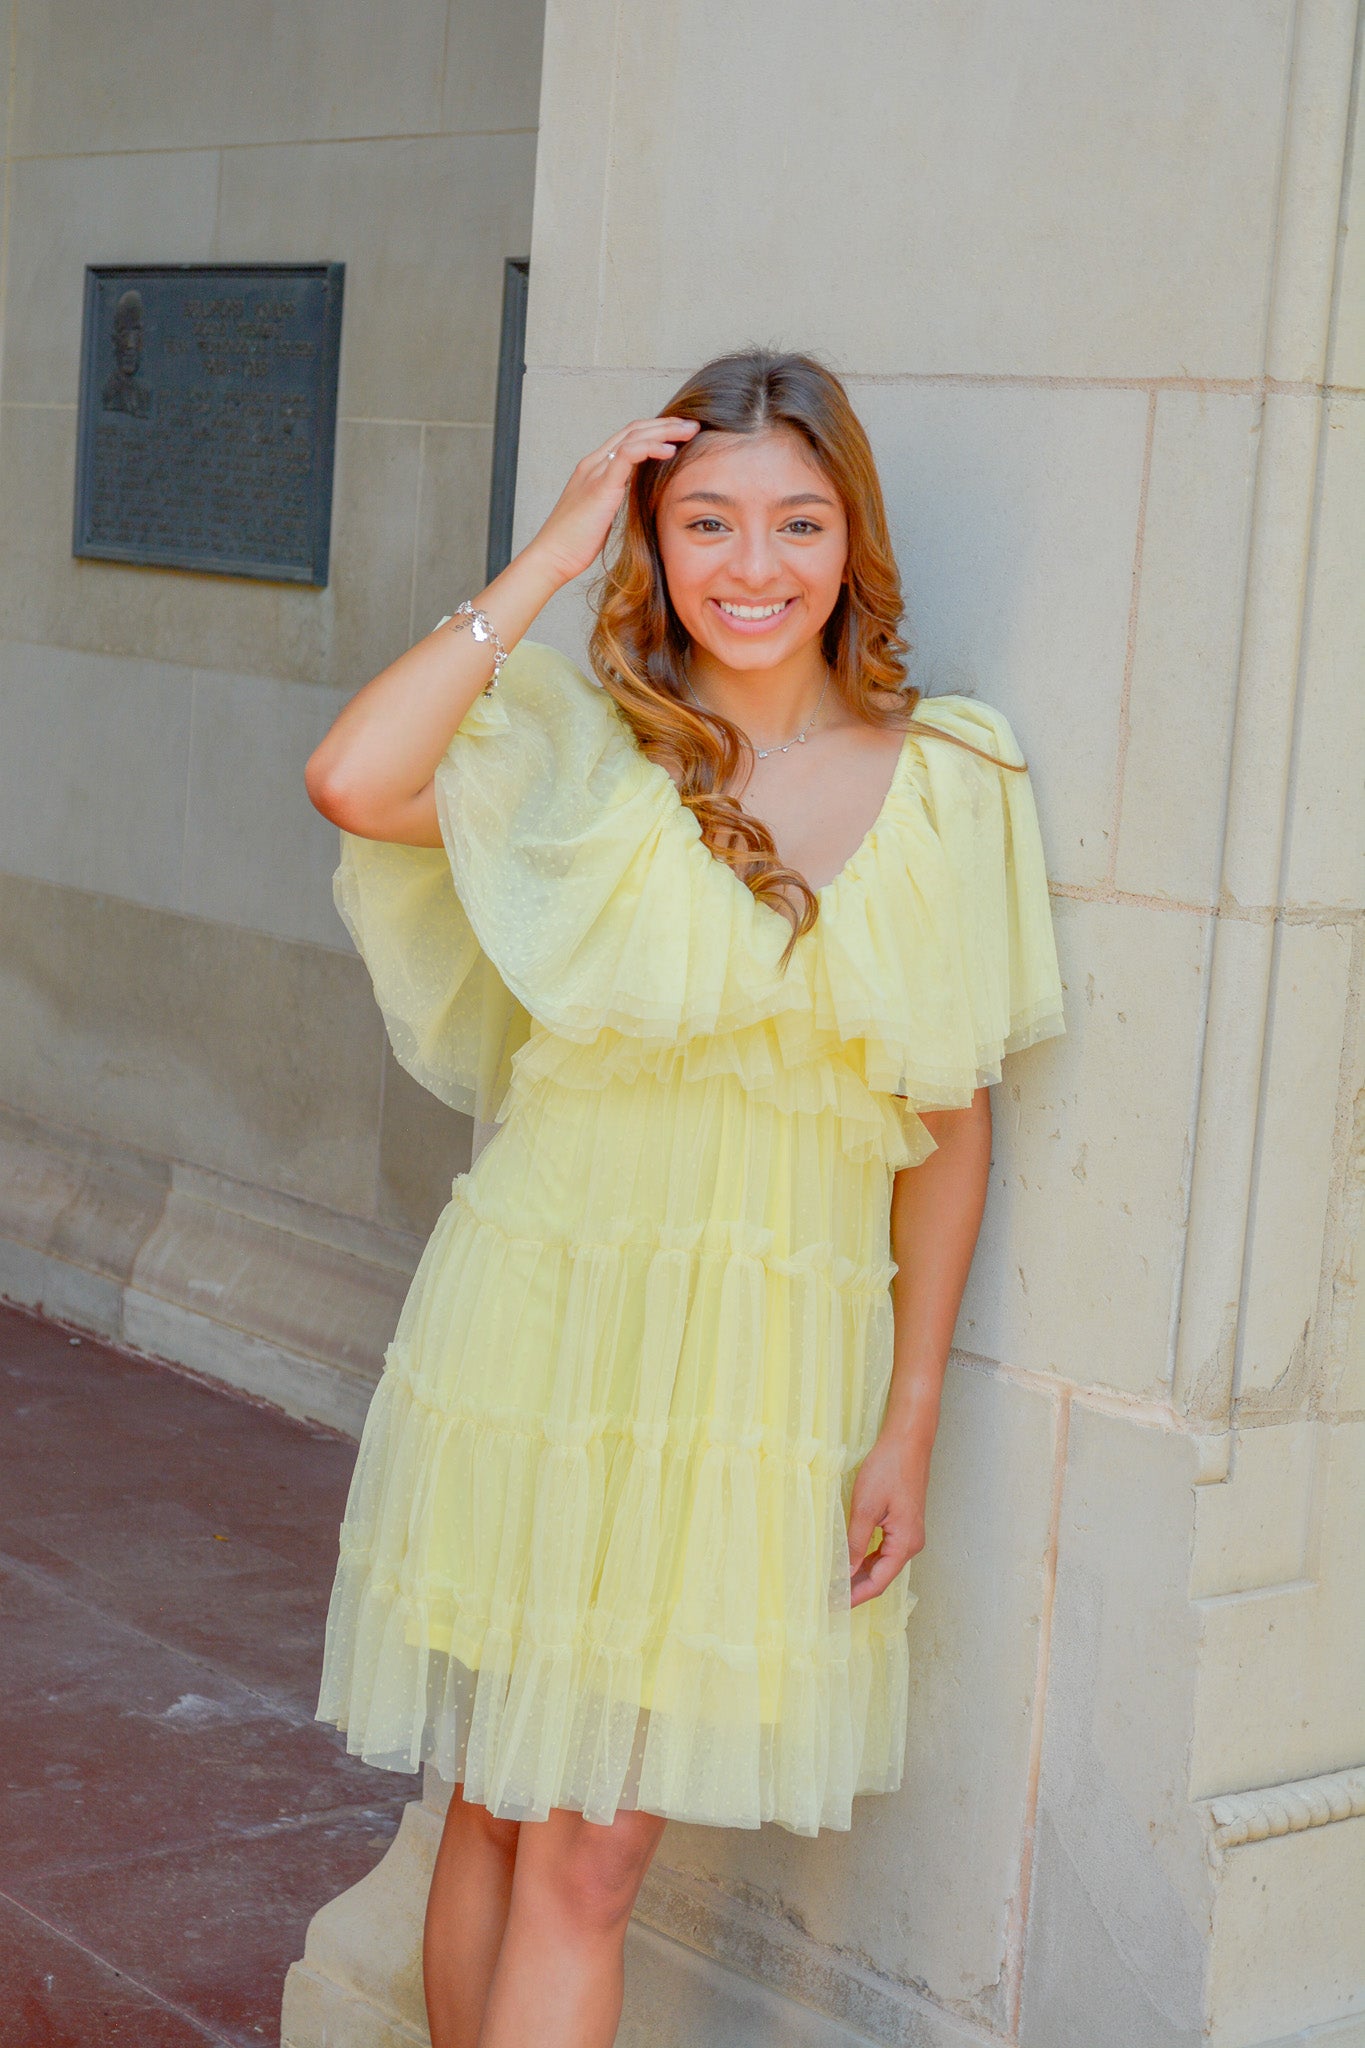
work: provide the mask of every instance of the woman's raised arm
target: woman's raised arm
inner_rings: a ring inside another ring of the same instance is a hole
[[[304,777],[311,802],[332,822],[358,837],[436,847],[442,844],[434,792],[434,774],[452,739],[492,673],[493,651],[467,631],[436,627],[361,688],[347,704],[308,761]],[[507,651],[522,638],[550,597],[590,566],[604,543],[636,463],[646,459],[668,459],[697,429],[696,421],[660,418],[635,422],[581,460],[540,532],[472,602],[488,615]]]

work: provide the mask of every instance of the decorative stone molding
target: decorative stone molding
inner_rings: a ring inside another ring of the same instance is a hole
[[[1365,1815],[1365,1765],[1310,1778],[1216,1797],[1200,1802],[1211,1824],[1213,1845],[1225,1849]]]
[[[1297,8],[1267,332],[1261,430],[1246,578],[1241,657],[1225,799],[1225,810],[1172,1396],[1191,1420],[1215,1431],[1231,1418],[1239,1339],[1256,1274],[1247,1261],[1262,1105],[1282,854],[1291,811],[1296,692],[1285,681],[1298,676],[1312,546],[1343,177],[1349,137],[1357,6],[1351,0],[1320,0]]]
[[[443,1819],[426,1799],[405,1806],[397,1834],[378,1864],[354,1886],[320,1908],[309,1925],[303,1958],[292,1964],[285,1982],[281,2019],[281,2048],[332,2048],[332,2043],[362,2048],[425,2048],[429,2041],[422,1984],[422,1924]]]
[[[0,1296],[271,1400],[287,1412],[357,1437],[421,1247],[420,1239],[194,1167],[155,1159],[0,1108]]]

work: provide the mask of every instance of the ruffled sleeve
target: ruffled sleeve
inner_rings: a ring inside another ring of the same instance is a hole
[[[396,1059],[421,1085],[454,1108],[485,1122],[495,1118],[507,1092],[514,1055],[531,1034],[531,1013],[499,969],[504,921],[513,958],[516,936],[555,919],[554,878],[573,869],[573,846],[564,838],[566,792],[581,838],[587,814],[599,796],[602,756],[612,737],[606,699],[566,659],[550,649],[524,640],[512,651],[496,688],[475,698],[434,777],[444,843],[440,849],[392,844],[341,833],[341,860],[334,878],[334,903],[368,969]],[[487,949],[475,922],[498,929]]]
[[[610,696],[557,650],[525,639],[512,650],[496,689],[475,699],[435,774],[443,850],[389,845],[342,834],[342,857],[333,888],[338,908],[371,975],[396,1058],[422,1084],[451,1105],[487,1121],[499,1114],[517,1052],[536,1024],[585,1046],[606,1029],[658,1047],[752,1023],[803,1003],[797,979],[779,980],[774,966],[788,927],[777,917],[755,932],[752,896],[703,847],[665,769],[644,757]]]
[[[530,1020],[481,949],[454,890],[445,850],[375,842],[343,832],[333,891],[337,909],[368,969],[396,1059],[420,1084],[449,1106],[481,1121],[493,1120],[510,1081],[512,1057],[530,1034]]]
[[[855,1061],[869,1089],[902,1097],[916,1109],[965,1107],[978,1087],[1000,1081],[1004,1055],[1066,1029],[1039,823],[1028,771],[998,767],[953,742],[957,738],[1013,763],[1024,759],[1004,714],[956,693],[924,701],[909,734],[903,768],[880,820],[855,863],[822,895],[819,942],[809,957],[815,1029]]]
[[[977,1085],[998,1081],[1003,1056],[1066,1031],[1063,997],[1043,847],[1034,792],[1022,750],[1004,713],[967,696],[953,695],[923,700],[915,723],[937,728],[1016,766],[1002,769],[952,743],[926,738],[921,742],[935,827],[945,854],[969,1003]]]
[[[1003,1055],[1065,1029],[1041,838],[1028,773],[999,768],[934,733],[935,726],[1012,762],[1023,758],[1004,715],[961,695],[924,700],[882,814],[842,876],[820,892],[820,916],[781,965],[791,924],[711,854],[666,769],[643,754],[611,697],[556,650],[523,640],[505,665],[498,688],[475,699],[435,774],[443,849],[396,847],[344,836],[335,900],[371,973],[397,1059],[434,1094],[484,1121],[498,1117],[516,1071],[630,1072],[678,1056],[689,1073],[732,1072],[750,1089],[800,1091],[799,1077],[833,1059],[862,1088],[921,1108],[963,1105],[977,1086],[999,1079]]]
[[[644,756],[610,696],[556,650],[522,641],[504,669],[501,685],[461,728],[436,775],[437,804],[455,889],[477,939],[513,995],[547,1030],[586,1045],[606,1029],[658,1046],[746,1025],[803,1004],[799,983],[779,979],[775,964],[790,927],[769,912],[770,931],[755,927],[753,895],[701,844],[696,816],[684,809],[667,770]]]

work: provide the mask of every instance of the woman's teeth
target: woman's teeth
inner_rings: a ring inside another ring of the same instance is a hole
[[[766,606],[750,606],[730,603],[718,600],[719,608],[728,615],[742,620],[760,620],[776,616],[786,609],[790,600],[784,600],[778,603]]]

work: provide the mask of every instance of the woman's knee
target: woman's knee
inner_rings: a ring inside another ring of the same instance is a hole
[[[527,1884],[536,1892],[542,1905],[553,1905],[563,1915],[585,1925],[614,1929],[628,1920],[665,1825],[662,1817],[640,1812],[619,1813],[611,1824],[592,1823],[576,1813],[560,1808],[531,1832],[524,1829],[517,1862],[517,1884]]]

